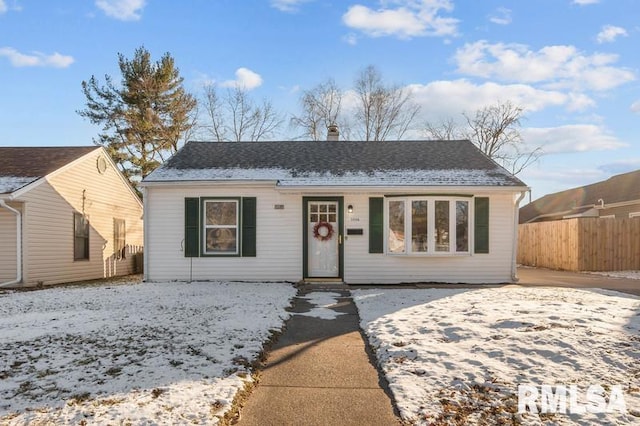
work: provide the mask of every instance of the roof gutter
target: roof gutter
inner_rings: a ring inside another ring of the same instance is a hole
[[[6,203],[3,199],[0,199],[0,208],[5,208],[16,216],[16,277],[14,280],[2,283],[0,283],[0,288],[5,287],[11,287],[22,282],[22,215],[20,211],[9,206]]]
[[[512,269],[511,274],[512,282],[518,282],[519,279],[517,275],[517,251],[518,247],[519,215],[519,203],[523,200],[527,193],[526,191],[521,192],[519,198],[515,201],[514,216],[514,234],[512,250]]]

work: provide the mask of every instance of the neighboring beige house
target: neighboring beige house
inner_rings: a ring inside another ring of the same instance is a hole
[[[528,223],[585,217],[608,218],[625,218],[640,217],[640,170],[634,171],[613,176],[607,180],[546,195],[520,208],[519,223]]]
[[[145,279],[153,281],[168,280],[232,280],[343,281],[349,283],[456,282],[475,283],[502,283],[516,280],[516,251],[518,203],[529,189],[524,183],[487,157],[469,141],[405,141],[365,142],[334,140],[330,141],[232,142],[189,142],[168,161],[142,181],[145,204]]]
[[[142,205],[137,195],[102,147],[0,147],[0,287],[37,286],[102,278],[133,273],[137,269],[135,253],[142,251],[143,239]]]

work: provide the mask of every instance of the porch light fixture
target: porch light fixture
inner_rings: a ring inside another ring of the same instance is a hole
[[[353,213],[353,205],[349,204],[351,205],[348,205],[347,210],[348,213]]]

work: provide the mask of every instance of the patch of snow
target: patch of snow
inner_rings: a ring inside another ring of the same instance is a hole
[[[6,193],[10,193],[15,191],[40,178],[38,177],[9,176],[0,176],[0,194]]]
[[[325,185],[348,186],[393,186],[400,185],[417,186],[446,185],[480,186],[484,185],[497,186],[506,186],[513,185],[512,177],[506,172],[500,169],[490,170],[474,170],[462,169],[440,170],[378,170],[370,172],[360,171],[348,171],[338,174],[300,171],[274,168],[254,169],[233,168],[229,169],[188,169],[166,168],[160,167],[145,178],[145,182],[228,180],[240,181],[247,180],[270,181],[277,181],[279,186],[312,186]]]
[[[640,280],[640,271],[630,270],[628,271],[619,271],[597,272],[587,272],[591,274],[606,276],[615,278],[636,279]]]
[[[313,307],[310,311],[302,313],[296,313],[296,315],[300,315],[330,320],[334,319],[343,314],[342,312],[338,312],[333,309],[337,304],[341,295],[337,293],[327,292],[311,292],[300,298],[308,301]]]
[[[0,297],[0,424],[37,424],[215,424],[230,408],[235,395],[251,380],[250,363],[255,360],[273,330],[279,330],[290,314],[285,311],[296,290],[286,283],[221,283],[213,282],[187,283],[173,282],[91,287],[57,288],[31,292],[3,292]]]
[[[428,289],[352,290],[361,318],[361,326],[374,350],[377,360],[387,379],[403,419],[416,424],[558,424],[631,424],[640,422],[640,297],[604,290],[584,290],[540,287],[530,288],[509,286],[489,289]],[[585,393],[589,385],[622,386],[627,412],[568,414],[517,414],[518,385],[579,386],[578,402],[585,405]]]

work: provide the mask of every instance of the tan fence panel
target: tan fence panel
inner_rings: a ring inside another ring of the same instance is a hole
[[[577,218],[568,220],[523,224],[519,226],[518,261],[522,265],[542,267],[559,270],[580,271],[597,271],[640,270],[640,218],[620,219]]]

